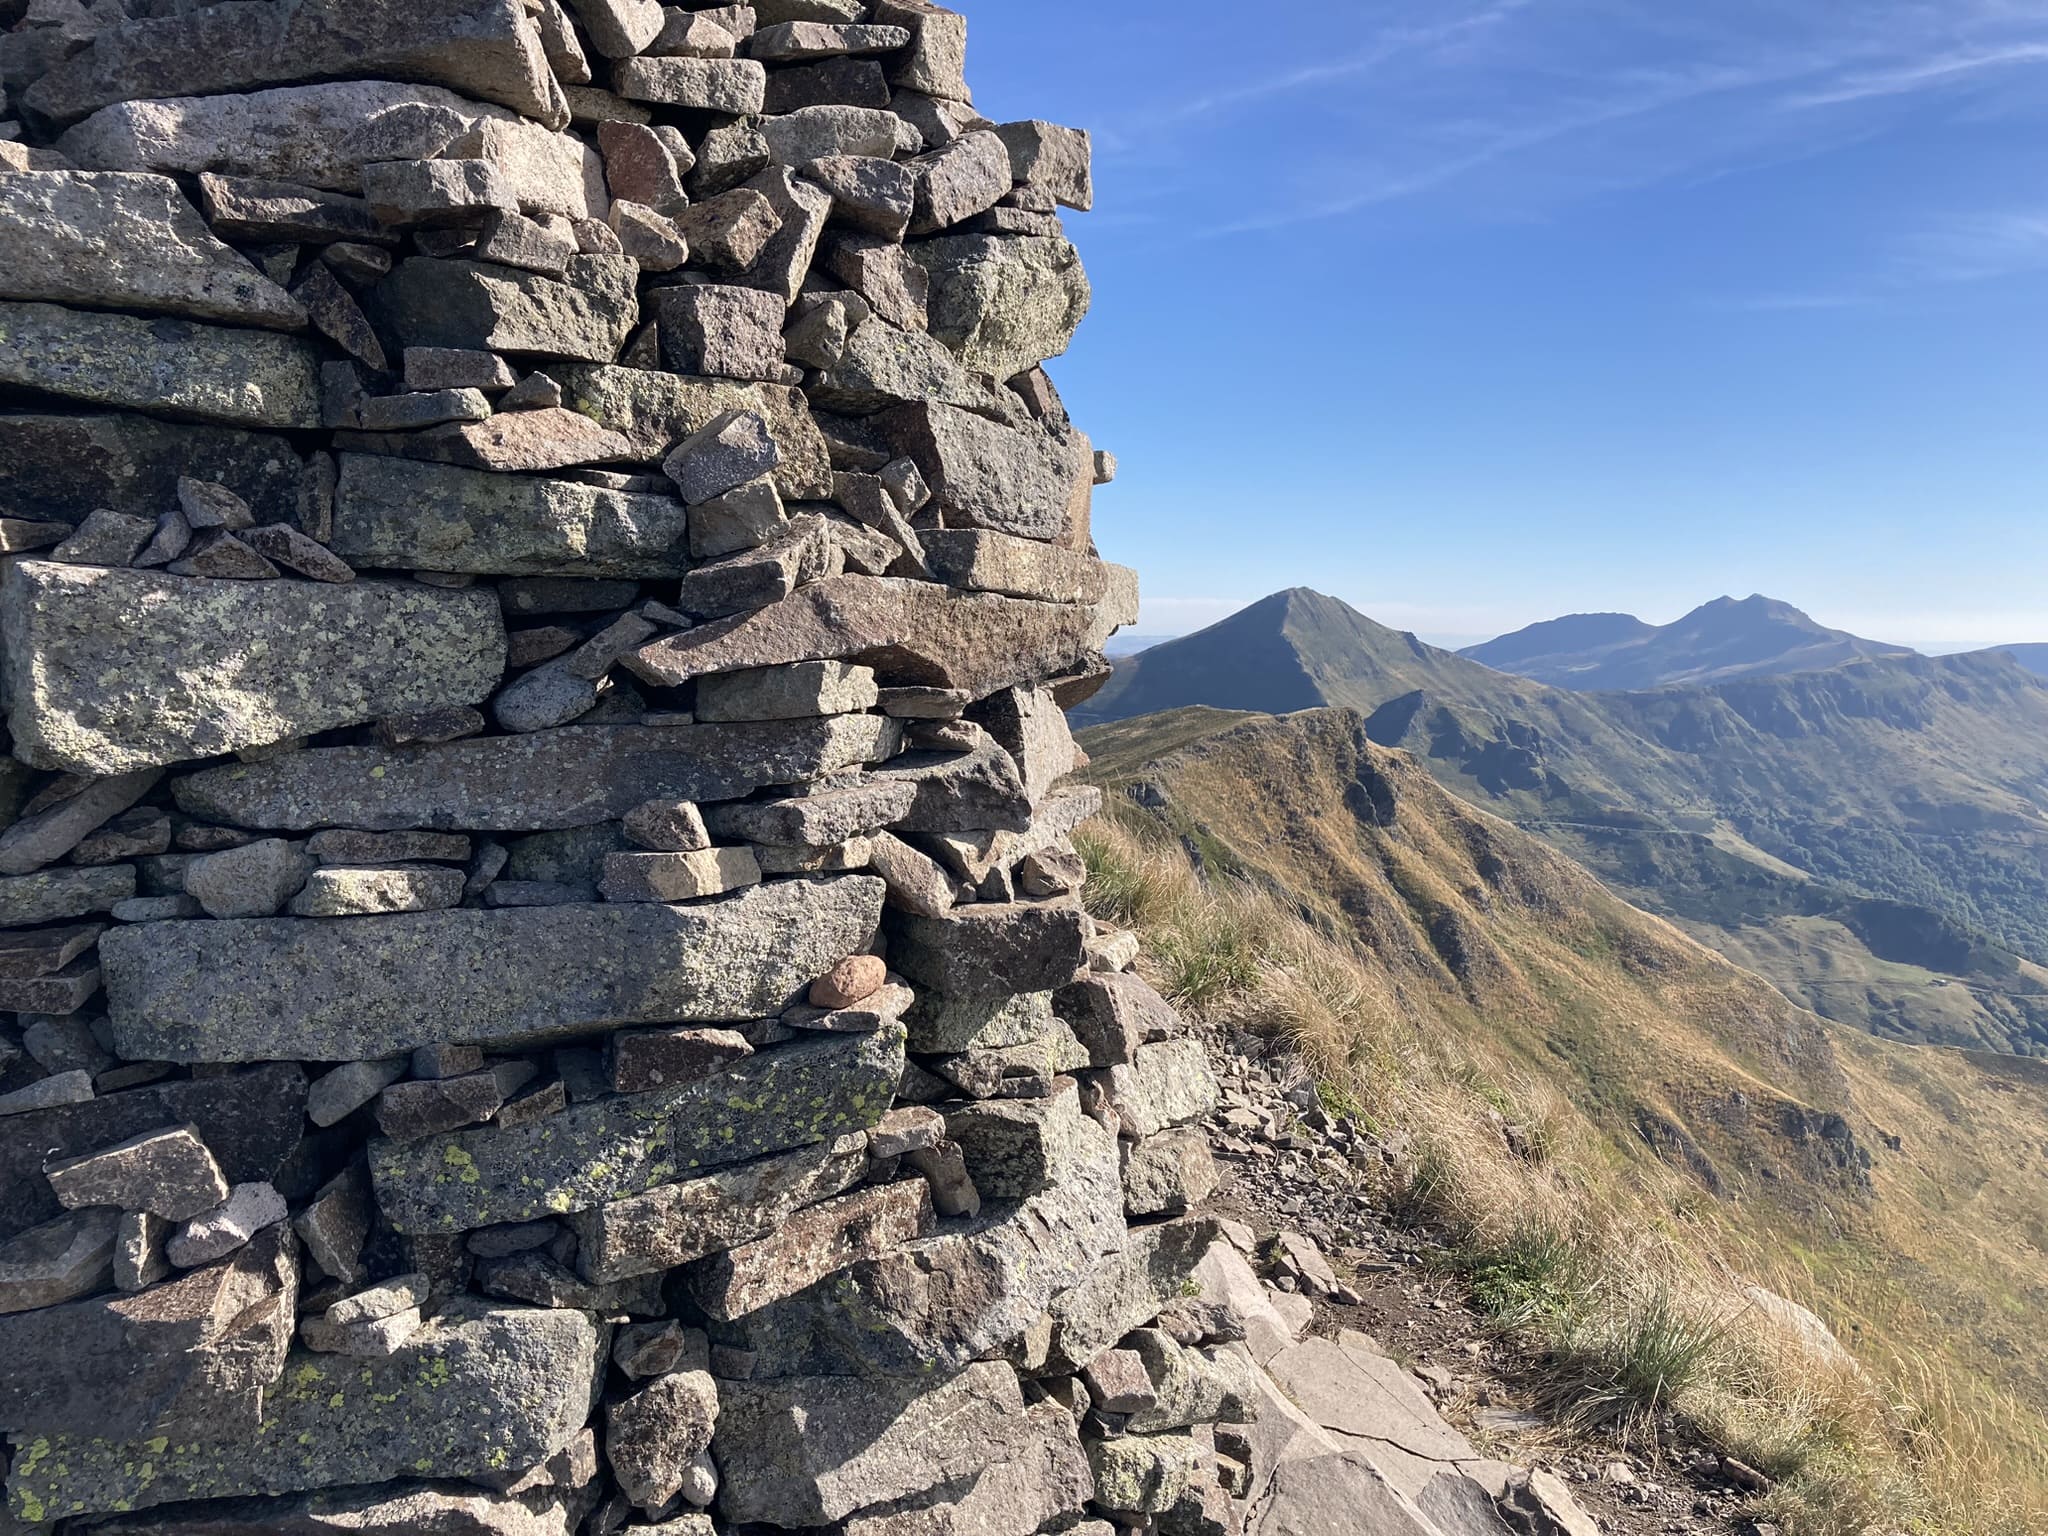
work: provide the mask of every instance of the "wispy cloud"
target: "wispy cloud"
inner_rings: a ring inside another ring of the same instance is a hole
[[[1827,87],[1790,96],[1783,105],[1800,109],[1847,105],[1879,98],[1889,98],[1955,86],[1983,73],[2048,64],[2048,43],[2025,42],[1983,51],[1956,54],[1860,75],[1853,75]]]
[[[1168,101],[1139,102],[1104,138],[1134,150],[1147,178],[1199,180],[1214,163],[1204,147],[1244,133],[1256,117],[1288,113],[1290,140],[1311,148],[1275,165],[1263,184],[1233,187],[1223,215],[1201,234],[1211,239],[1260,234],[1431,197],[1492,217],[1542,217],[1572,201],[1675,181],[1706,181],[1841,148],[1893,130],[1912,101],[1940,92],[1964,102],[2000,100],[2017,76],[2048,64],[2048,0],[1863,0],[1847,11],[1835,0],[1719,0],[1708,8],[1653,0],[1503,0],[1440,22],[1434,0],[1388,0],[1381,26],[1334,57],[1304,60]]]

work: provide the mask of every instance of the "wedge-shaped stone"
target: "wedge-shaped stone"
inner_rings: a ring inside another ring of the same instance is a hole
[[[49,1163],[43,1171],[62,1204],[71,1209],[95,1205],[148,1213],[169,1221],[187,1221],[226,1201],[230,1188],[217,1163],[194,1128],[188,1125],[152,1132],[83,1156]]]
[[[671,686],[704,675],[801,661],[842,659],[872,667],[883,686],[909,684],[965,689],[978,696],[1076,664],[1089,650],[1091,610],[986,594],[959,593],[934,584],[894,578],[847,575],[813,583],[756,612],[714,622],[649,643],[626,659],[627,666],[651,684]]]
[[[662,727],[577,726],[514,737],[470,738],[423,749],[364,747],[315,748],[260,763],[208,768],[176,782],[179,807],[194,815],[253,828],[304,830],[333,826],[378,830],[430,828],[525,832],[586,827],[620,818],[649,799],[714,801],[740,797],[765,786],[795,783],[892,756],[901,742],[901,723],[863,714],[812,720]]]
[[[588,1313],[504,1307],[462,1298],[451,1302],[395,1355],[378,1361],[293,1352],[278,1386],[265,1397],[262,1420],[253,1433],[190,1432],[149,1442],[63,1434],[36,1437],[44,1455],[16,1455],[8,1486],[11,1509],[22,1518],[70,1515],[248,1493],[273,1494],[418,1476],[450,1478],[535,1465],[566,1445],[582,1429],[603,1362],[603,1335]]]
[[[297,1064],[281,1064],[219,1077],[162,1083],[0,1118],[0,1236],[8,1236],[59,1216],[62,1208],[44,1172],[45,1164],[98,1151],[152,1131],[188,1124],[196,1128],[230,1183],[270,1180],[297,1146],[304,1128],[307,1092],[305,1075]]]
[[[903,1068],[903,1034],[898,1030],[866,1035],[816,1037],[744,1058],[720,1074],[664,1092],[624,1096],[579,1104],[530,1127],[469,1129],[410,1143],[372,1141],[369,1157],[379,1204],[392,1227],[409,1234],[451,1232],[591,1209],[666,1185],[684,1171],[736,1163],[866,1130],[886,1113]]]
[[[524,353],[608,363],[616,356],[639,318],[635,288],[638,266],[623,256],[572,256],[561,279],[490,263],[419,257],[407,258],[373,291],[372,308],[407,346]]]
[[[847,787],[757,803],[712,805],[703,809],[706,825],[717,835],[780,846],[829,848],[888,826],[909,810],[916,794],[914,786],[898,781],[866,776]]]
[[[1088,312],[1093,294],[1079,256],[1070,242],[1057,237],[966,235],[931,240],[909,247],[909,253],[930,275],[928,314],[931,334],[952,349],[968,370],[1007,379],[1065,352]]]
[[[992,1464],[1015,1457],[1038,1429],[1026,1413],[1016,1375],[1000,1362],[982,1362],[944,1380],[868,1381],[840,1376],[723,1384],[719,1447],[723,1475],[721,1512],[734,1521],[761,1521],[784,1528],[833,1524],[862,1509],[924,1494],[970,1479]]]
[[[441,590],[413,584],[208,581],[144,572],[29,561],[9,570],[4,585],[4,683],[17,756],[38,765],[94,774],[117,773],[258,746],[412,710],[477,703],[487,697],[504,669],[503,620],[490,592]]]
[[[832,475],[828,449],[801,390],[787,386],[687,377],[635,368],[571,364],[549,366],[564,391],[564,404],[632,442],[638,463],[658,466],[679,443],[730,411],[751,412],[765,421],[780,458],[770,477],[786,500],[818,500],[831,497]]]
[[[945,1484],[929,1491],[858,1512],[844,1523],[845,1536],[1026,1536],[1063,1527],[1079,1536],[1102,1536],[1112,1528],[1100,1521],[1073,1523],[1096,1492],[1092,1471],[1072,1412],[1054,1400],[1035,1402],[1023,1412],[1031,1435],[971,1479]],[[1210,1536],[1236,1527],[1219,1525],[1200,1528]]]
[[[60,1305],[106,1288],[113,1281],[116,1242],[120,1213],[108,1208],[86,1208],[63,1216],[0,1241],[0,1316]]]
[[[606,1282],[659,1272],[772,1235],[793,1213],[850,1189],[865,1177],[868,1161],[861,1137],[850,1136],[654,1189],[637,1196],[572,1214],[567,1222],[578,1238],[577,1265],[585,1280]]]
[[[731,1321],[793,1294],[859,1260],[878,1258],[902,1244],[928,1234],[934,1222],[928,1184],[919,1177],[842,1194],[788,1218],[773,1233],[715,1256],[691,1275],[692,1292],[707,1315],[721,1321]]]
[[[915,458],[949,527],[985,528],[1038,540],[1056,540],[1068,530],[1077,487],[1093,479],[1092,451],[1080,434],[1054,435],[1038,429],[1019,430],[948,405],[914,402],[885,413],[877,424],[899,453]]]
[[[434,1043],[537,1042],[624,1023],[711,1022],[775,1015],[840,957],[864,948],[876,931],[882,894],[879,880],[852,878],[761,886],[725,901],[682,908],[639,903],[394,914],[326,924],[287,919],[141,924],[118,929],[101,941],[115,1039],[129,1059],[190,1062],[383,1058]]]
[[[538,32],[517,0],[235,0],[229,4],[113,26],[99,33],[91,44],[36,82],[27,99],[28,111],[47,120],[68,124],[112,103],[182,94],[217,95],[324,77],[376,77],[438,84],[509,107],[554,129],[566,126],[568,109],[547,65]]]
[[[1082,1282],[1127,1242],[1116,1148],[1109,1134],[1088,1120],[1074,1129],[1075,1162],[1061,1169],[1051,1188],[1022,1202],[988,1203],[965,1225],[903,1245],[886,1256],[853,1264],[825,1282],[750,1315],[743,1326],[761,1377],[815,1373],[897,1377],[942,1374],[1012,1346],[1040,1321],[1055,1295]]]
[[[108,107],[63,135],[66,152],[82,168],[191,174],[208,173],[262,179],[360,195],[364,164],[434,158],[460,145],[465,156],[490,160],[528,215],[557,214],[571,218],[602,217],[605,207],[602,168],[594,148],[575,135],[554,133],[509,111],[437,88],[382,80],[347,80],[234,95],[128,101]]]
[[[356,568],[415,569],[474,574],[657,578],[680,576],[688,567],[685,508],[673,497],[612,490],[571,481],[507,475],[372,455],[346,454],[341,456],[332,549]]]
[[[203,1429],[210,1418],[227,1413],[253,1413],[262,1390],[279,1380],[291,1339],[298,1278],[297,1245],[287,1226],[269,1228],[231,1257],[137,1294],[110,1296],[0,1319],[0,1346],[9,1368],[0,1378],[0,1428],[44,1434],[54,1431],[122,1437]]]
[[[82,171],[0,176],[0,297],[94,307],[136,309],[287,330],[301,329],[306,323],[305,309],[248,261],[216,238],[174,182],[162,176]]]
[[[285,438],[203,426],[171,424],[127,414],[80,415],[0,415],[0,505],[18,515],[77,524],[100,508],[152,520],[175,503],[178,479],[185,477],[227,486],[249,505],[260,523],[284,522],[296,513],[303,476],[301,457]]]
[[[267,332],[222,328],[179,320],[155,320],[123,314],[79,311],[43,304],[0,303],[0,385],[36,390],[98,405],[153,411],[165,415],[235,426],[316,430],[321,425],[318,352],[307,342]]]

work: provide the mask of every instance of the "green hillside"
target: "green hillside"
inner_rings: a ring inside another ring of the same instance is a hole
[[[1887,1041],[1828,1024],[1663,921],[1633,909],[1545,843],[1447,793],[1412,756],[1379,748],[1357,713],[1329,708],[1278,718],[1211,710],[1178,711],[1090,729],[1080,737],[1110,808],[1088,835],[1093,898],[1109,917],[1143,922],[1155,975],[1190,1007],[1239,1027],[1282,1034],[1322,1070],[1354,1082],[1369,1121],[1421,1148],[1423,1217],[1497,1286],[1504,1272],[1548,1305],[1603,1307],[1674,1289],[1729,1332],[1694,1409],[1738,1455],[1750,1444],[1788,1481],[1770,1511],[1788,1533],[2035,1531],[2042,1527],[2001,1497],[2016,1486],[2040,1490],[2048,1432],[2048,1373],[2029,1326],[2048,1292],[2048,1102],[2039,1094],[2043,1063]],[[1745,1286],[1756,1278],[1820,1312],[1871,1373],[1831,1383],[1742,1339]],[[1965,937],[1890,932],[1893,913],[1850,913],[1877,942],[1940,949]],[[1823,1405],[1844,1385],[1853,1398],[1875,1382],[1893,1406],[1876,1414]],[[1558,1268],[1590,1276],[1584,1298],[1544,1301]]]
[[[1298,588],[1267,599],[1213,628],[1133,656],[1075,718],[1085,726],[1194,704],[1285,713],[1316,702],[1359,710],[1375,743],[1413,751],[1447,787],[1553,842],[1644,906],[1712,932],[1828,1016],[1882,1033],[2019,1052],[2048,1051],[2048,991],[2021,961],[2048,962],[2048,684],[2002,653],[1871,659],[1823,671],[1635,693],[1577,693],[1507,675],[1378,625],[1335,599]],[[1827,941],[1783,925],[1798,918],[1833,922]],[[1858,986],[1830,985],[1823,968],[1845,958]],[[1958,936],[1918,954],[1907,929]]]

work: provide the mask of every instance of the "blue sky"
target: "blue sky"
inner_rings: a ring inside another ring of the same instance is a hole
[[[992,118],[1052,117],[1096,135],[1097,211],[1068,218],[1095,282],[1095,310],[1054,376],[1079,420],[1123,467],[1097,500],[1098,543],[1144,575],[1147,632],[1183,633],[1281,586],[1311,584],[1430,638],[1470,640],[1566,611],[1624,609],[1661,623],[1714,596],[1764,591],[1873,638],[1910,643],[2048,639],[2048,0],[1305,0],[1265,7],[1206,0],[965,0],[977,105]]]

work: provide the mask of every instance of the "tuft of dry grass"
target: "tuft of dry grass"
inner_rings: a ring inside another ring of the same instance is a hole
[[[1595,1430],[1655,1449],[1674,1424],[1775,1480],[1755,1511],[1793,1536],[2013,1536],[2048,1529],[2048,1426],[1984,1382],[1959,1380],[1932,1355],[1856,1363],[1753,1294],[1758,1285],[1796,1296],[1809,1288],[1791,1265],[1776,1273],[1758,1237],[1700,1205],[1690,1184],[1655,1160],[1620,1161],[1606,1138],[1554,1090],[1487,1058],[1482,1040],[1424,1028],[1387,971],[1271,893],[1241,881],[1206,881],[1156,823],[1118,801],[1075,837],[1089,867],[1088,901],[1101,916],[1143,930],[1148,976],[1189,1013],[1279,1042],[1381,1135],[1410,1149],[1381,1196],[1410,1222],[1428,1228],[1484,1313],[1550,1363],[1547,1406],[1566,1429]]]

